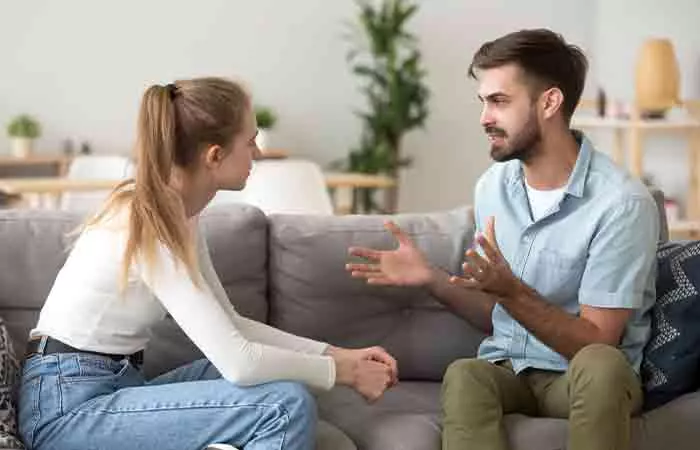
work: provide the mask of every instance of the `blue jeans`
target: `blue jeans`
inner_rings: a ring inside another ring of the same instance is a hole
[[[245,450],[308,450],[314,448],[316,411],[314,399],[303,385],[295,382],[276,382],[247,387],[237,386],[222,378],[217,370],[206,360],[199,360],[149,381],[127,360],[115,361],[107,357],[82,353],[59,353],[47,355],[36,355],[25,361],[19,395],[19,426],[21,435],[28,449],[50,450],[199,450],[213,443],[229,444]]]

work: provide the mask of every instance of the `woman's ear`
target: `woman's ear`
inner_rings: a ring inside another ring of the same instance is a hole
[[[223,149],[220,145],[211,145],[206,148],[202,154],[203,162],[206,168],[215,168],[219,166],[223,160],[225,155]]]

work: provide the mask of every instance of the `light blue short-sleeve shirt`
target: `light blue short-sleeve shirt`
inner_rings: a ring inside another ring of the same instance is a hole
[[[660,227],[657,207],[648,189],[605,155],[595,150],[589,140],[579,132],[574,132],[580,143],[579,155],[561,200],[536,222],[532,219],[521,162],[516,160],[494,164],[479,180],[476,187],[475,214],[477,230],[484,231],[489,216],[496,217],[496,239],[514,274],[549,302],[574,315],[578,315],[582,304],[603,308],[628,308],[634,310],[619,346],[635,370],[639,371],[643,349],[650,335],[650,310],[655,300],[656,250]],[[512,317],[501,305],[497,303],[492,314],[493,334],[482,342],[477,356],[492,361],[510,359],[516,373],[528,367],[547,370],[566,371],[568,360],[544,344]]]

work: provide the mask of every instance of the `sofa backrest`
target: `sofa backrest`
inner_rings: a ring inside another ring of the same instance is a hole
[[[4,318],[17,353],[23,354],[29,330],[36,324],[39,312],[57,274],[66,259],[71,239],[68,235],[79,226],[84,217],[82,213],[59,211],[2,210],[0,214],[0,316]],[[205,211],[200,222],[208,242],[214,265],[232,302],[240,313],[259,321],[266,321],[268,316],[267,289],[267,219],[261,211],[249,205],[238,204],[209,208]],[[199,357],[200,353],[171,320],[165,320],[156,328],[146,356],[146,372],[150,375],[157,374]]]
[[[396,242],[383,226],[386,216],[343,216],[271,215],[269,251],[270,323],[284,330],[341,346],[358,347],[378,344],[384,346],[399,360],[401,377],[406,380],[441,380],[447,366],[455,359],[474,356],[484,335],[453,314],[431,297],[426,290],[371,286],[360,280],[351,278],[343,268],[349,260],[347,250],[351,245],[385,249],[395,248]],[[391,217],[413,237],[434,265],[441,267],[452,273],[460,273],[465,249],[471,244],[474,228],[471,208],[463,207],[454,210],[427,214],[404,214]],[[663,205],[663,194],[656,190],[653,194],[661,215],[660,241],[667,240],[668,234]]]
[[[382,345],[399,360],[401,379],[441,380],[445,369],[454,359],[473,356],[483,335],[447,310],[422,289],[371,286],[358,279],[351,278],[344,268],[349,261],[348,248],[354,246],[388,249],[395,247],[394,237],[383,228],[384,216],[347,216],[271,215],[270,220],[270,321],[272,325],[290,332],[329,342],[335,345],[354,347]],[[474,231],[470,208],[466,207],[445,212],[419,215],[403,214],[393,218],[416,242],[433,264],[454,273],[459,272],[466,246],[471,242]]]
[[[233,304],[241,314],[295,333],[346,346],[384,345],[400,359],[403,379],[441,379],[445,366],[456,358],[472,356],[483,336],[420,290],[369,286],[349,276],[344,269],[349,245],[391,248],[395,245],[390,234],[383,229],[384,216],[331,216],[274,215],[267,217],[257,208],[244,204],[226,204],[206,209],[200,222],[206,236],[214,265]],[[66,256],[70,240],[67,235],[83,221],[81,213],[61,211],[0,210],[0,316],[5,319],[16,351],[23,354],[28,331],[35,325],[39,311]],[[459,272],[463,250],[470,244],[473,231],[470,208],[465,207],[450,211],[429,214],[399,215],[393,218],[414,237],[433,263],[453,272]],[[200,353],[171,320],[166,320],[156,328],[146,356],[147,375],[158,374],[200,357]],[[665,215],[662,215],[662,240],[666,239]],[[664,196],[657,192],[654,196],[662,209]]]

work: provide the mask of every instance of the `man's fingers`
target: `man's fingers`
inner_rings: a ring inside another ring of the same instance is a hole
[[[367,283],[373,285],[382,285],[380,286],[396,285],[396,283],[385,276],[379,274],[375,276],[368,276],[367,279]]]
[[[484,253],[490,262],[495,263],[500,262],[502,258],[500,252],[487,237],[481,235],[477,237],[477,240],[482,249],[483,249]]]
[[[494,249],[500,252],[499,247],[497,241],[495,229],[495,220],[496,220],[495,216],[490,216],[488,220],[487,227],[487,238]]]
[[[451,284],[470,289],[480,289],[480,283],[476,280],[463,278],[463,277],[452,276],[449,281]]]
[[[475,266],[467,263],[464,263],[462,267],[464,272],[464,278],[468,280],[473,279],[479,281],[484,281],[485,277],[485,270],[482,270]]]
[[[487,269],[490,263],[482,257],[473,249],[469,249],[465,254],[465,256],[469,262],[477,268],[483,271]]]
[[[372,280],[378,278],[386,278],[385,275],[380,272],[366,271],[354,271],[350,272],[352,277],[355,278],[363,278],[369,280],[367,281]]]
[[[409,245],[413,244],[411,239],[395,222],[391,221],[387,221],[384,225],[386,229],[392,233],[400,244]]]
[[[378,262],[381,256],[381,251],[376,250],[368,248],[360,247],[351,247],[349,250],[349,254],[353,256],[364,258],[371,261]]]
[[[345,266],[347,270],[353,272],[371,272],[375,273],[380,271],[380,268],[378,264],[353,263],[349,263]]]

